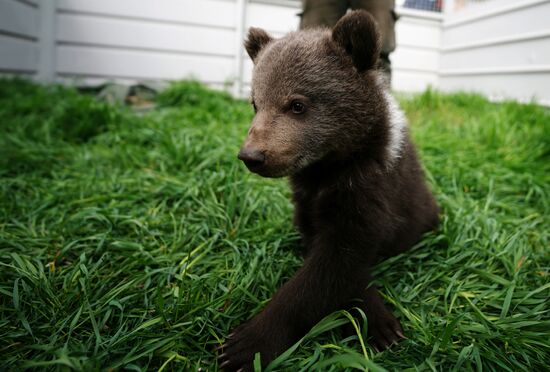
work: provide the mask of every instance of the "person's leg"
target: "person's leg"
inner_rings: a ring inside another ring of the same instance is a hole
[[[349,0],[302,0],[302,7],[303,11],[301,15],[300,29],[319,27],[333,27],[340,18],[345,14],[349,4]]]
[[[381,53],[379,63],[379,68],[386,74],[388,86],[391,84],[391,63],[389,58],[389,54],[394,51],[396,46],[395,39],[395,22],[397,18],[394,10],[395,4],[395,0],[351,0],[351,5],[352,9],[363,9],[369,12],[374,17],[378,24],[381,35],[382,43]]]

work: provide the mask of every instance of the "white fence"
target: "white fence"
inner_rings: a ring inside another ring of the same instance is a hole
[[[448,15],[443,23],[441,56],[438,88],[447,91],[465,90],[481,92],[495,99],[513,98],[525,101],[535,98],[543,104],[550,105],[550,0],[500,0],[476,4],[462,11]]]
[[[42,59],[50,62],[51,71],[41,74],[60,80],[74,80],[78,83],[93,84],[109,80],[128,82],[138,80],[165,80],[195,78],[214,86],[232,86],[235,93],[242,95],[247,93],[251,76],[252,65],[242,46],[247,27],[255,26],[264,28],[277,37],[298,28],[300,1],[190,0],[57,0],[55,13],[22,22],[33,26],[33,40],[36,44],[38,21],[55,24],[55,38],[50,45],[44,44],[45,54]],[[429,84],[436,86],[441,15],[404,9],[397,27],[399,49],[393,56],[396,90],[411,91],[423,90]],[[24,70],[29,73],[37,72],[37,47],[33,47],[33,56],[12,52],[13,46],[0,40],[4,53],[0,54],[0,70],[21,72],[21,59],[34,67]],[[0,13],[12,19],[20,13],[32,11],[35,18],[39,13],[36,7],[20,3],[15,0],[0,0]],[[4,64],[4,55],[11,56],[12,62]],[[39,5],[54,4],[53,0],[44,0]],[[4,30],[5,24],[0,21],[0,30]]]
[[[36,4],[30,2],[7,0],[0,0],[0,72],[14,72],[25,75],[33,75],[38,72],[39,58],[38,38],[39,34],[39,12]]]
[[[423,91],[429,86],[437,87],[438,83],[439,57],[439,52],[441,41],[441,30],[442,14],[401,8],[398,11],[400,18],[396,24],[396,51],[389,56],[392,62],[392,89],[399,91],[412,92]]]
[[[164,80],[195,78],[216,87],[227,86],[237,95],[247,95],[252,66],[241,45],[249,26],[263,27],[276,36],[297,29],[300,1],[293,0],[0,0],[0,72],[32,74],[42,80],[73,81],[84,84],[92,84],[110,80],[129,82],[139,80]],[[402,8],[397,8],[401,17],[397,24],[397,51],[391,56],[394,70],[393,89],[400,91],[422,91],[429,85],[444,90],[474,90],[496,97],[509,97],[526,100],[536,97],[544,103],[550,103],[550,0],[496,0],[476,4],[462,11],[442,14]]]
[[[136,80],[168,80],[192,77],[212,85],[220,85],[237,77],[236,62],[238,13],[236,2],[220,0],[153,0],[59,0],[57,10],[56,72],[59,77],[78,78],[89,83],[111,79]]]

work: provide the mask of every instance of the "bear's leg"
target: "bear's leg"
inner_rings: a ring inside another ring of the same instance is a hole
[[[227,339],[226,343],[220,347],[219,359],[221,369],[232,371],[237,370],[252,370],[254,355],[259,352],[263,367],[302,337],[315,324],[327,315],[349,303],[365,286],[368,276],[364,269],[367,263],[354,255],[343,256],[339,250],[325,248],[311,250],[304,263],[295,276],[281,287],[263,311],[250,320],[234,330]]]

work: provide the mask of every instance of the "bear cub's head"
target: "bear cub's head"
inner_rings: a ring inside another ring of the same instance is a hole
[[[318,29],[295,32],[280,39],[274,39],[262,29],[250,28],[245,47],[254,64],[251,92],[251,99],[255,114],[246,139],[238,156],[251,171],[267,177],[278,177],[296,174],[311,165],[329,158],[344,160],[355,152],[368,147],[375,147],[384,141],[384,132],[379,128],[387,115],[387,106],[383,84],[376,69],[380,46],[379,35],[373,18],[366,11],[353,11],[344,16],[332,29]]]

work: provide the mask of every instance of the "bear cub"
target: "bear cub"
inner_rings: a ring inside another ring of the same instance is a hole
[[[273,297],[263,311],[235,329],[218,349],[220,367],[226,370],[253,370],[254,355],[259,352],[263,367],[302,337],[315,324],[333,311],[358,306],[367,314],[369,341],[378,350],[385,349],[404,337],[400,323],[385,306],[375,287],[371,285],[370,267],[377,261],[403,252],[419,241],[423,235],[438,225],[438,206],[424,179],[423,172],[409,135],[405,119],[376,68],[380,48],[378,32],[373,18],[363,10],[347,13],[332,29],[306,30],[292,33],[280,39],[274,39],[262,29],[251,28],[244,46],[254,63],[251,95],[255,116],[238,156],[251,171],[265,177],[289,176],[295,207],[294,222],[301,235],[304,248],[304,264],[296,273]]]

